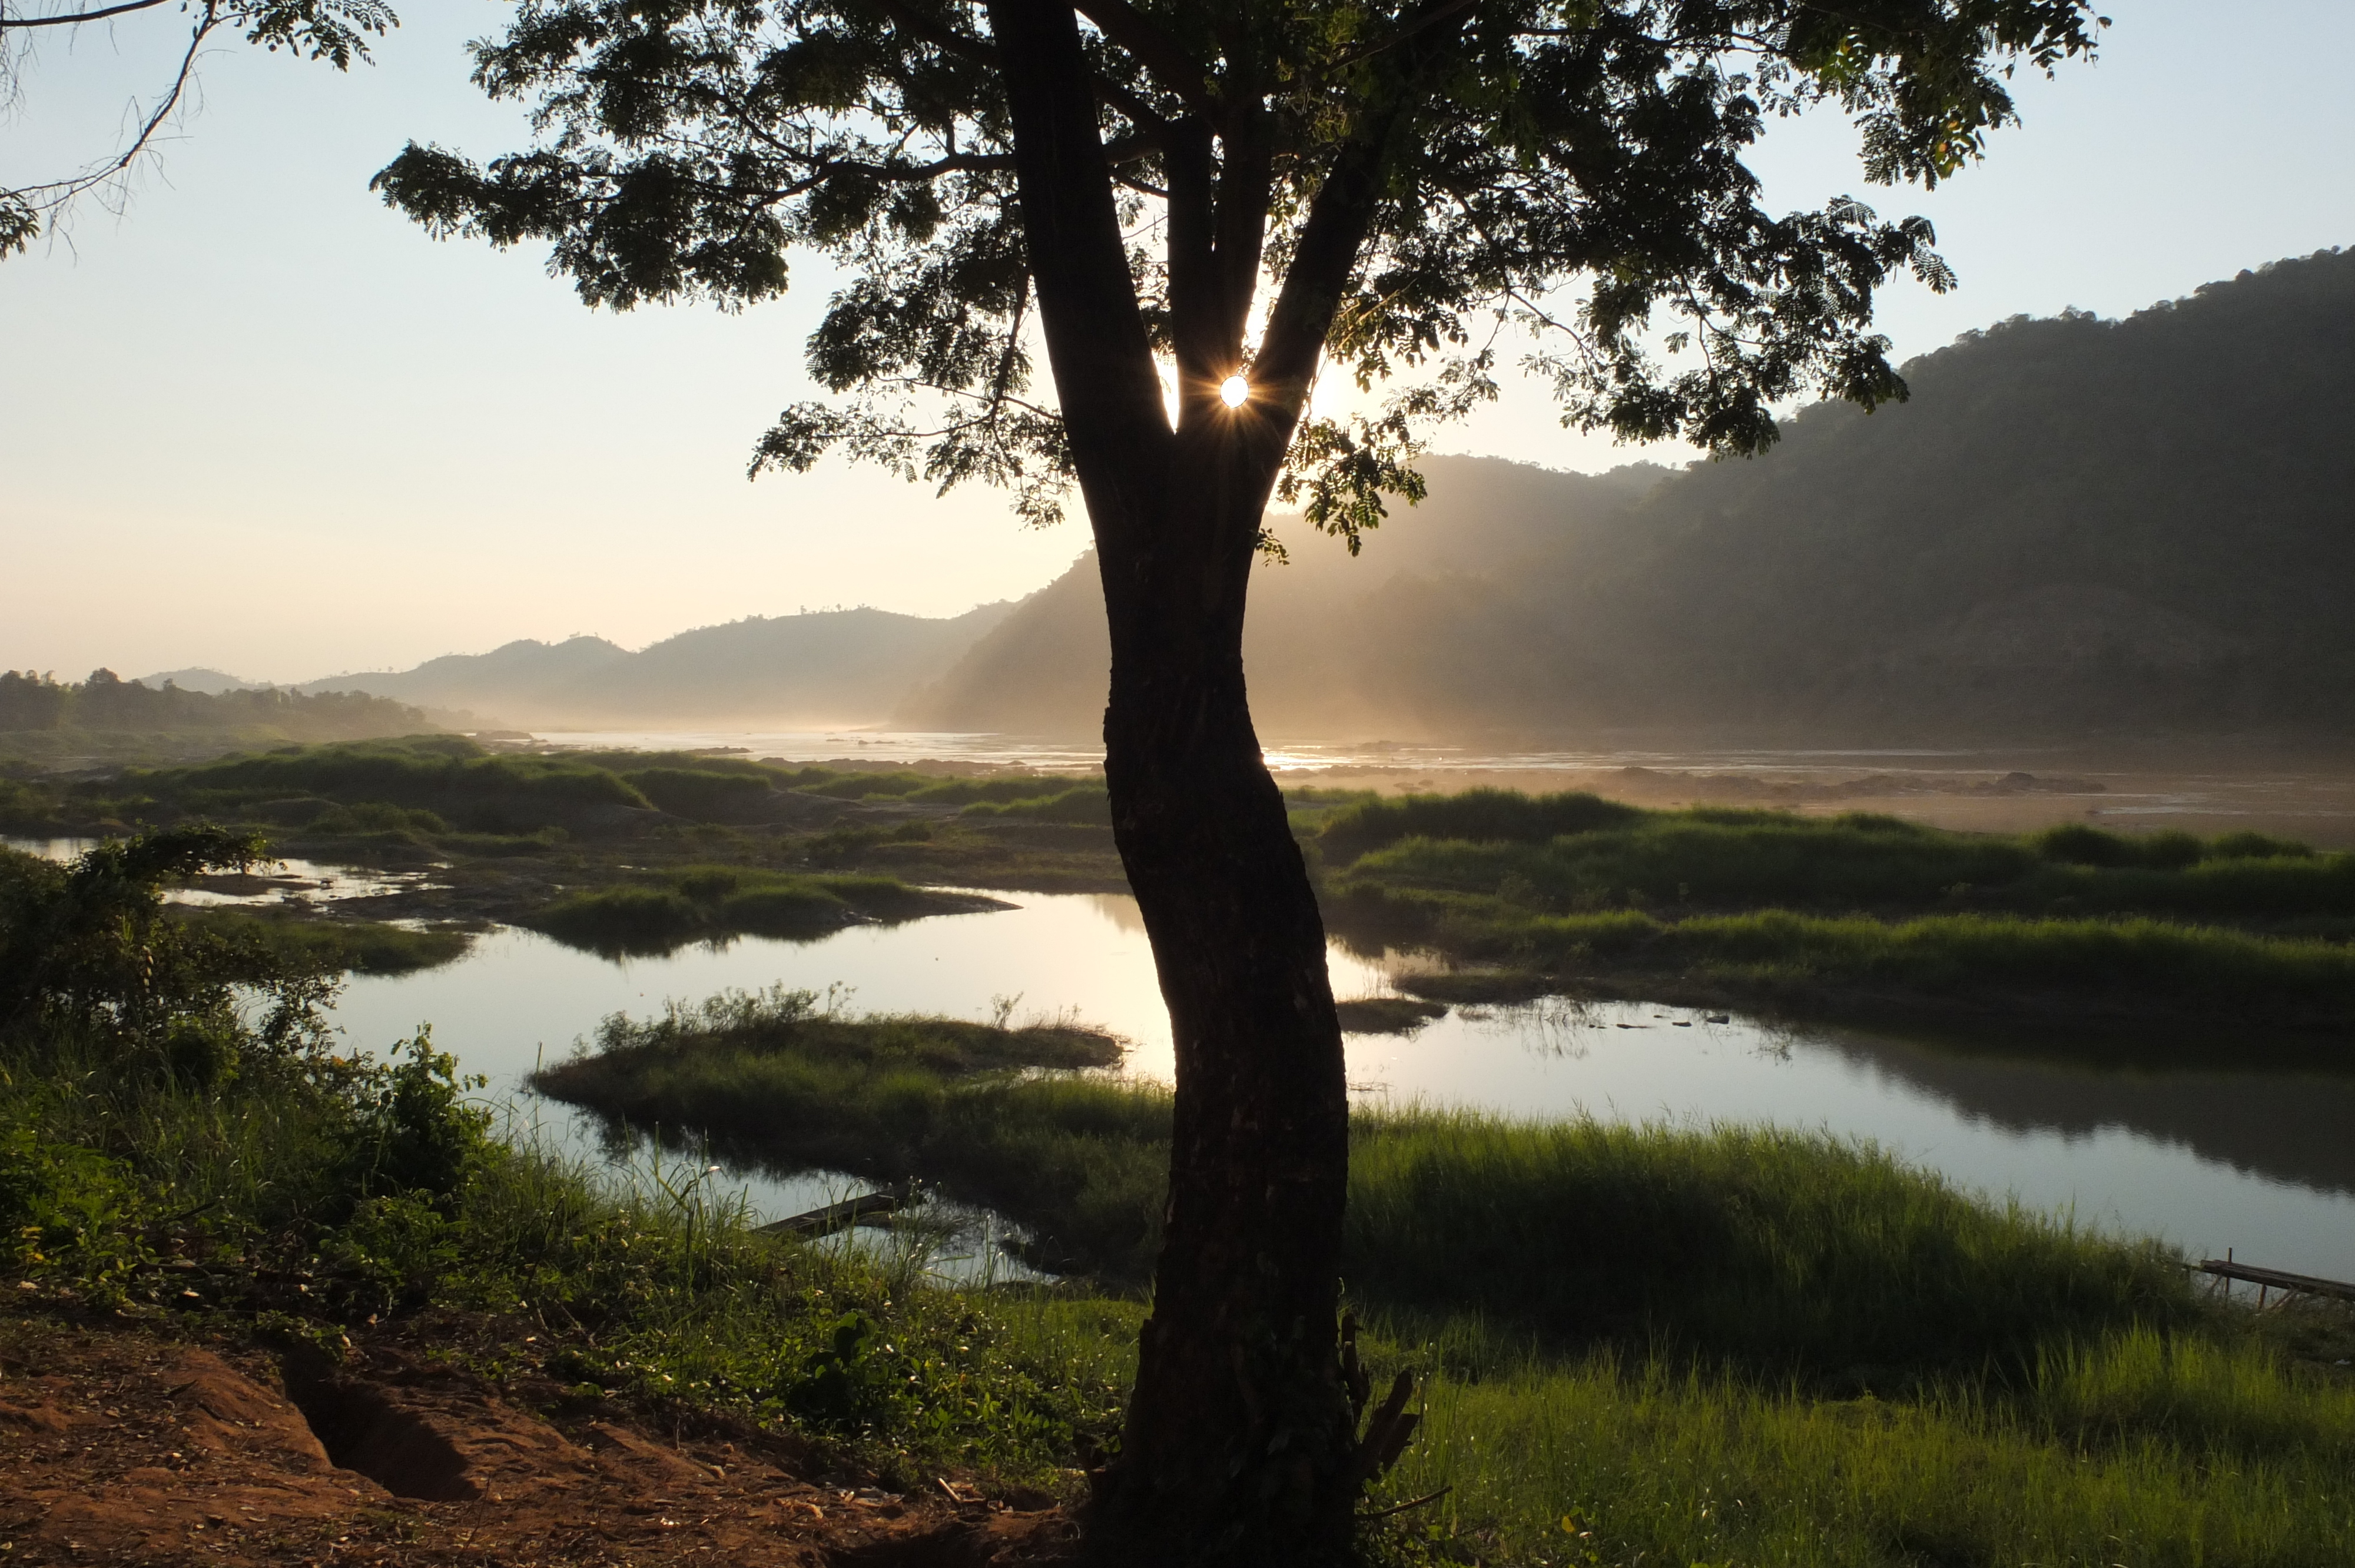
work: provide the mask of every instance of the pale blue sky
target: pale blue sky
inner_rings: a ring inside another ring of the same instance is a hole
[[[816,268],[787,300],[732,317],[701,307],[592,315],[529,254],[432,242],[368,194],[365,182],[410,136],[491,154],[521,143],[513,111],[485,103],[464,79],[464,39],[496,29],[510,8],[489,0],[407,0],[403,26],[351,76],[230,48],[207,64],[203,104],[120,218],[88,208],[63,244],[0,265],[0,666],[128,672],[202,662],[259,678],[296,679],[589,630],[634,647],[689,626],[844,602],[938,615],[1035,589],[1086,545],[1081,524],[1029,532],[986,491],[939,500],[871,470],[745,482],[746,452],[776,408],[808,393],[799,346],[825,291]],[[2003,316],[2080,307],[2116,315],[2276,258],[2355,242],[2355,100],[2343,77],[2355,50],[2355,0],[2119,0],[2102,60],[2019,86],[2027,125],[1997,137],[1987,162],[1934,195],[1866,190],[1837,122],[1778,126],[1757,159],[1775,206],[1812,205],[1838,191],[1933,217],[1964,288],[1943,300],[1908,284],[1884,301],[1883,328],[1909,355]],[[105,145],[131,94],[153,83],[163,26],[138,19],[44,44],[16,120],[0,127],[0,180],[32,178]],[[1600,469],[1638,455],[1561,431],[1534,385],[1439,443],[1561,468]]]

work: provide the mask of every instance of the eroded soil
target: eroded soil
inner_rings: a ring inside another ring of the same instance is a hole
[[[750,1568],[1002,1568],[1066,1561],[1073,1533],[1064,1515],[1042,1493],[989,1498],[960,1477],[930,1477],[926,1489],[892,1491],[826,1470],[794,1439],[756,1432],[662,1433],[610,1411],[551,1419],[501,1397],[476,1379],[393,1345],[356,1350],[339,1365],[314,1353],[288,1356],[223,1339],[176,1339],[144,1330],[0,1318],[0,1563],[423,1564],[741,1564]]]

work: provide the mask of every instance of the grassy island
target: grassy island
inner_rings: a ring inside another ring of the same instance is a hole
[[[1357,1118],[1344,1268],[1355,1310],[1376,1331],[1385,1362],[1425,1371],[1427,1434],[1392,1483],[1401,1499],[1450,1488],[1423,1541],[1465,1560],[1522,1563],[1753,1563],[1883,1565],[1940,1562],[2326,1563],[2355,1540],[2355,1379],[2333,1365],[2355,1341],[2355,1320],[2319,1308],[2259,1319],[2193,1291],[2179,1258],[2156,1245],[2091,1234],[1975,1198],[1859,1143],[1760,1129],[1670,1130],[1420,1113]],[[840,1017],[805,993],[728,996],[641,1023],[619,1017],[539,1085],[613,1120],[781,1170],[817,1164],[993,1206],[1027,1227],[1030,1257],[1077,1272],[1052,1298],[1110,1292],[1103,1320],[1114,1354],[1151,1257],[1170,1108],[1163,1089],[1101,1075],[1102,1039],[1065,1028],[1004,1029],[948,1019]]]
[[[2058,1019],[2143,1025],[2225,1019],[2282,1026],[2344,1044],[2355,1011],[2355,857],[2244,832],[2207,840],[2173,832],[2134,838],[2071,823],[2029,837],[1962,833],[1866,813],[1817,818],[1740,809],[1644,810],[1579,793],[1540,798],[1478,789],[1463,794],[1366,800],[1328,814],[1315,836],[1333,927],[1359,947],[1426,947],[1455,960],[1464,972],[1412,982],[1437,1000],[1473,1001],[1565,989],[1951,1022]]]

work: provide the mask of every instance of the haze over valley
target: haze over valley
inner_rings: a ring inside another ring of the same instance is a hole
[[[1294,517],[1272,519],[1290,558],[1256,570],[1245,651],[1255,718],[1272,741],[1432,741],[1527,750],[1643,736],[1664,743],[1851,747],[2242,735],[2332,745],[2355,719],[2355,253],[2330,252],[2276,263],[2112,323],[2085,316],[2003,323],[1905,366],[1913,397],[1868,415],[1844,403],[1803,410],[1766,456],[1671,470],[1644,462],[1590,476],[1481,457],[1427,458],[1428,500],[1392,510],[1356,558]],[[699,628],[632,652],[590,635],[300,683],[301,692],[360,691],[415,706],[449,726],[610,730],[856,727],[1001,733],[1084,742],[1099,726],[1109,653],[1092,552],[1038,593],[944,620],[841,609]],[[218,685],[216,672],[179,671],[181,686]]]

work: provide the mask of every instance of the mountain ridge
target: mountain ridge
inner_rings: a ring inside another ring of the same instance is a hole
[[[580,728],[730,724],[837,726],[876,722],[910,689],[935,677],[1015,608],[1015,601],[996,601],[949,618],[923,618],[867,608],[748,619],[678,632],[633,652],[602,638],[581,635],[553,643],[521,638],[480,654],[447,654],[404,671],[360,672],[300,683],[301,692],[358,691],[416,705],[453,718],[527,727]]]
[[[1427,459],[1430,498],[1369,538],[1366,560],[1380,562],[1387,535],[1415,542],[1394,568],[1337,586],[1335,574],[1361,565],[1277,518],[1296,565],[1255,571],[1244,653],[1254,713],[1267,738],[1468,740],[1490,746],[1570,745],[1602,735],[1839,745],[2123,733],[2344,736],[2355,717],[2355,254],[2335,250],[2276,262],[2111,322],[2083,313],[2001,323],[1905,365],[1913,397],[1870,413],[1844,403],[1803,408],[1763,457],[1689,465],[1629,498],[1596,492],[1595,480],[1487,460]],[[1104,697],[1101,604],[1069,575],[1031,599],[902,713],[930,727],[1092,732]],[[1486,531],[1452,549],[1435,541],[1468,516]],[[1031,644],[1057,650],[1055,665],[1013,656]]]

